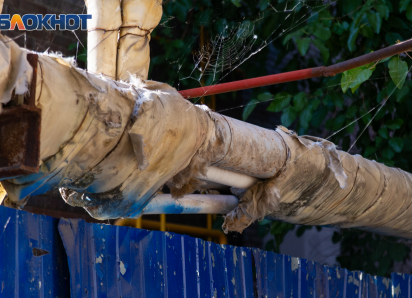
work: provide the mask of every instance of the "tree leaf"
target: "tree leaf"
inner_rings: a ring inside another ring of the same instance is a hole
[[[297,112],[295,108],[291,106],[289,106],[289,107],[285,109],[281,117],[281,122],[283,126],[288,127],[293,123],[297,116]]]
[[[357,107],[352,105],[353,106],[351,106],[347,109],[346,116],[349,120],[350,119],[355,117],[358,110],[358,108]]]
[[[402,139],[398,137],[394,137],[389,140],[389,144],[395,152],[400,153],[402,151],[404,144]]]
[[[383,59],[379,61],[379,63],[383,63],[391,59],[392,57],[393,56],[389,57]]]
[[[363,26],[360,30],[360,33],[364,36],[368,38],[373,38],[374,34],[374,33],[371,27],[367,26]]]
[[[334,23],[332,26],[332,31],[337,34],[340,35],[342,35],[344,31],[348,30],[349,26],[349,23],[348,23],[345,21],[341,23]]]
[[[313,111],[311,107],[307,107],[301,112],[300,117],[300,124],[304,129],[308,129],[310,121],[312,120],[312,115]]]
[[[260,102],[265,102],[270,100],[274,98],[272,94],[268,92],[263,92],[265,93],[262,93],[257,96],[257,100]]]
[[[348,42],[347,42],[349,50],[352,52],[354,51],[356,47],[355,45],[356,39],[358,35],[359,31],[359,28],[357,27],[355,28],[351,28],[350,34],[349,37]]]
[[[306,95],[304,92],[299,92],[293,99],[293,103],[296,110],[296,111],[300,112],[307,104],[307,100]]]
[[[359,85],[356,85],[352,87],[350,87],[353,94],[354,94],[356,90],[360,87],[361,84],[357,84]]]
[[[302,225],[297,229],[296,234],[297,237],[301,237],[303,235],[306,230],[310,230],[314,227],[312,226],[308,226]]]
[[[333,92],[329,94],[331,95],[334,106],[341,108],[343,108],[344,102],[344,98],[342,94],[341,93],[337,93]]]
[[[402,88],[406,78],[408,71],[408,67],[406,62],[401,60],[399,57],[393,57],[389,62],[388,67],[390,71],[389,72],[390,75],[397,88],[401,89]]]
[[[411,0],[400,0],[399,5],[399,11],[401,12],[407,9],[408,5],[410,4]]]
[[[259,7],[260,5],[260,10],[263,11],[267,8],[270,2],[270,0],[260,0]]]
[[[381,128],[378,132],[381,137],[385,139],[388,139],[389,137],[389,133],[386,127],[382,127],[384,128]]]
[[[412,4],[409,4],[406,11],[406,16],[409,21],[412,21]]]
[[[284,110],[289,104],[291,100],[291,96],[287,93],[286,92],[282,92],[277,94],[276,94],[273,100],[267,109],[267,111],[274,112],[279,112]]]
[[[343,72],[343,74],[341,80],[341,87],[343,92],[346,93],[347,89],[351,86],[355,88],[356,84],[352,86],[352,83],[353,85],[353,83],[362,72],[364,70],[363,67],[360,67],[353,69]]]
[[[321,102],[319,98],[317,98],[313,100],[309,103],[309,107],[313,108],[312,109],[312,111],[316,110],[320,104]],[[316,92],[315,93],[316,95]]]
[[[391,32],[385,35],[385,40],[389,45],[393,45],[397,43],[398,39],[400,41],[403,41],[403,39],[401,35],[400,34]]]
[[[398,102],[402,102],[405,97],[406,99],[406,96],[410,94],[410,90],[409,87],[405,86],[401,89],[398,89],[395,94],[396,94],[396,101]]]
[[[339,115],[339,116],[335,118],[333,122],[332,129],[334,131],[336,131],[343,127],[344,124],[346,119],[345,115]]]
[[[376,274],[381,276],[385,276],[388,270],[389,270],[392,263],[392,259],[388,256],[385,256],[379,259],[378,269]]]
[[[349,86],[350,88],[357,86],[366,81],[369,79],[373,72],[373,70],[366,68],[368,69],[365,69],[361,70],[361,72],[357,74],[353,81]]]
[[[319,40],[315,39],[316,40],[312,40],[313,44],[320,50],[321,54],[322,57],[325,64],[326,64],[330,54],[329,51],[329,49],[325,47],[323,42]]]
[[[290,39],[295,38],[299,38],[303,36],[304,32],[302,30],[298,30],[296,31],[286,35],[283,41],[283,45],[285,45]]]
[[[365,157],[368,157],[373,154],[377,151],[377,148],[375,147],[367,147],[364,154]]]
[[[243,121],[246,121],[247,119],[255,108],[257,103],[259,103],[259,101],[255,99],[252,99],[245,107],[243,111],[243,113],[242,117]]]
[[[382,18],[379,12],[378,13],[370,12],[366,14],[368,15],[367,16],[369,23],[374,31],[378,34],[379,34],[381,28],[382,22]]]
[[[329,28],[326,28],[324,27],[320,24],[316,24],[315,27],[315,29],[313,33],[316,37],[320,39],[325,41],[329,39],[331,37],[331,33]]]
[[[316,128],[319,128],[320,126],[323,122],[328,112],[327,108],[323,106],[323,107],[320,108],[314,111],[312,119],[310,123],[312,123],[310,124]]]
[[[396,119],[392,120],[386,121],[385,122],[386,127],[387,127],[392,130],[395,130],[401,128],[402,124],[403,126],[404,121],[401,119]]]
[[[386,159],[390,160],[394,157],[395,153],[390,147],[385,147],[382,151],[382,156]]]
[[[303,39],[299,39],[296,41],[298,49],[301,55],[304,56],[306,53],[310,45],[311,41],[311,39],[309,38],[305,38]]]
[[[391,27],[399,29],[404,29],[409,30],[409,26],[398,17],[395,17],[391,15],[388,20],[388,24],[389,23]]]
[[[236,6],[237,7],[241,7],[241,0],[231,0],[232,4]]]
[[[375,9],[380,15],[380,16],[386,20],[388,19],[389,15],[389,8],[385,5],[377,5],[375,8]]]

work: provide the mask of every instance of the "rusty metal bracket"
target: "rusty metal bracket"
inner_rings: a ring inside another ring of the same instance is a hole
[[[39,171],[40,143],[41,119],[41,110],[36,107],[35,103],[37,76],[38,55],[29,53],[27,56],[27,60],[33,68],[33,75],[28,94],[24,98],[23,104],[11,107],[5,107],[0,115],[0,178],[8,178],[36,173]]]

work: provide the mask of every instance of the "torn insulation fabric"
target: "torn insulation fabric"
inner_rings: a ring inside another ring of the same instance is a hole
[[[28,92],[28,87],[32,77],[32,68],[27,60],[27,52],[21,51],[19,47],[16,43],[12,42],[7,38],[0,35],[0,70],[1,68],[0,77],[0,114],[3,106],[11,100],[12,92],[17,95],[22,95]]]
[[[1,205],[3,201],[6,197],[7,195],[6,191],[3,187],[1,183],[0,184],[0,205]]]
[[[114,79],[116,76],[116,65],[118,41],[118,31],[122,24],[121,5],[121,0],[85,0],[88,14],[92,14],[92,19],[88,20],[87,61],[87,68],[89,72],[107,75],[109,77]]]
[[[208,127],[208,116],[204,111],[182,98],[174,88],[162,83],[150,82],[136,86],[106,79],[76,68],[67,61],[58,57],[40,55],[37,77],[36,102],[37,107],[42,109],[42,119],[40,163],[40,173],[1,181],[8,194],[8,202],[12,205],[24,204],[27,197],[43,193],[54,188],[59,188],[63,197],[69,204],[84,207],[93,217],[102,219],[134,216],[139,216],[143,208],[165,182],[188,165],[192,157],[204,141]],[[5,64],[0,73],[7,72],[12,65]],[[16,54],[25,55],[26,51],[16,47]]]
[[[176,197],[206,186],[198,178],[204,177],[211,166],[255,177],[261,179],[242,196],[239,205],[226,216],[224,230],[241,231],[255,220],[267,217],[306,225],[336,225],[340,227],[356,227],[382,233],[412,238],[412,211],[411,204],[412,174],[337,150],[335,145],[325,140],[307,136],[300,137],[281,126],[273,131],[248,124],[213,112],[202,106],[196,106],[182,98],[176,90],[168,85],[149,81],[135,85],[118,82],[83,71],[62,58],[40,55],[37,75],[36,104],[42,111],[40,173],[8,179],[1,182],[8,194],[6,201],[15,205],[23,204],[29,196],[43,193],[58,187],[64,199],[71,205],[84,207],[95,218],[104,219],[124,217],[138,217],[156,193],[167,181]],[[7,50],[0,71],[0,77],[4,77],[13,68],[26,63],[25,58],[15,63]],[[7,41],[17,57],[26,57],[26,51]],[[20,77],[9,76],[8,84],[15,87],[25,74]]]
[[[294,133],[284,128],[279,128],[276,132],[285,145],[288,153],[285,160],[284,167],[271,179],[258,183],[248,190],[242,198],[238,207],[226,216],[224,227],[225,231],[241,231],[254,221],[264,217],[273,218],[293,223],[309,225],[333,225],[343,228],[355,227],[378,233],[394,235],[407,238],[412,238],[412,210],[411,205],[412,175],[396,168],[391,168],[373,161],[368,160],[358,155],[353,156],[339,150],[330,142],[312,137],[299,137]]]
[[[128,82],[131,75],[141,79],[146,80],[148,75],[150,60],[150,34],[159,23],[162,16],[162,0],[128,0],[122,2],[122,23],[119,38],[119,44],[117,58],[117,78]]]

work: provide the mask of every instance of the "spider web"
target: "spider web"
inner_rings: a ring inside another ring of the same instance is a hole
[[[189,80],[194,81],[197,87],[217,84],[252,57],[258,54],[266,47],[275,41],[292,32],[309,19],[337,1],[300,1],[287,1],[284,3],[283,10],[278,10],[268,2],[268,7],[265,11],[260,13],[254,18],[248,18],[244,17],[242,21],[226,23],[218,32],[206,32],[210,36],[202,45],[201,35],[199,50],[192,54],[182,53],[182,57],[176,61],[171,61],[170,64],[178,64],[178,83],[179,89],[182,82]],[[262,24],[269,18],[277,18],[279,21],[274,24],[273,28],[266,28],[267,35],[261,34]],[[165,21],[160,24],[166,28],[174,17],[165,15]],[[198,25],[210,24],[215,22],[217,18],[209,18],[208,20],[198,23]],[[184,63],[190,63],[191,60],[192,67],[189,72],[183,70]],[[296,12],[303,12],[298,18],[296,18]],[[199,42],[197,39],[191,42]],[[215,14],[214,17],[219,16]]]

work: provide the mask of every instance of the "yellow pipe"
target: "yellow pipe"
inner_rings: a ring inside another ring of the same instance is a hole
[[[211,237],[215,238],[219,240],[219,244],[227,244],[227,237],[221,231],[215,230],[209,230],[205,228],[195,227],[185,225],[166,223],[165,230],[181,234],[187,234],[192,236],[201,237]],[[152,230],[160,230],[160,222],[148,220],[141,220],[142,228]],[[136,226],[135,219],[118,219],[115,223],[115,225],[120,226]]]
[[[210,230],[203,228],[177,224],[167,223],[166,226],[166,230],[172,232],[183,234],[187,234],[200,237],[206,237],[210,236],[219,239],[219,244],[227,244],[227,239],[225,235],[221,232],[217,230]],[[160,228],[160,223],[155,221],[143,220],[142,223],[142,227],[146,229],[150,229],[154,230]]]
[[[207,228],[208,230],[212,230],[212,216],[211,214],[207,214]],[[211,237],[208,237],[207,240],[210,241],[212,240]]]
[[[165,232],[166,230],[166,214],[160,214],[160,231],[161,231]]]
[[[141,229],[142,227],[142,217],[138,217],[140,218],[136,219],[135,227]]]

